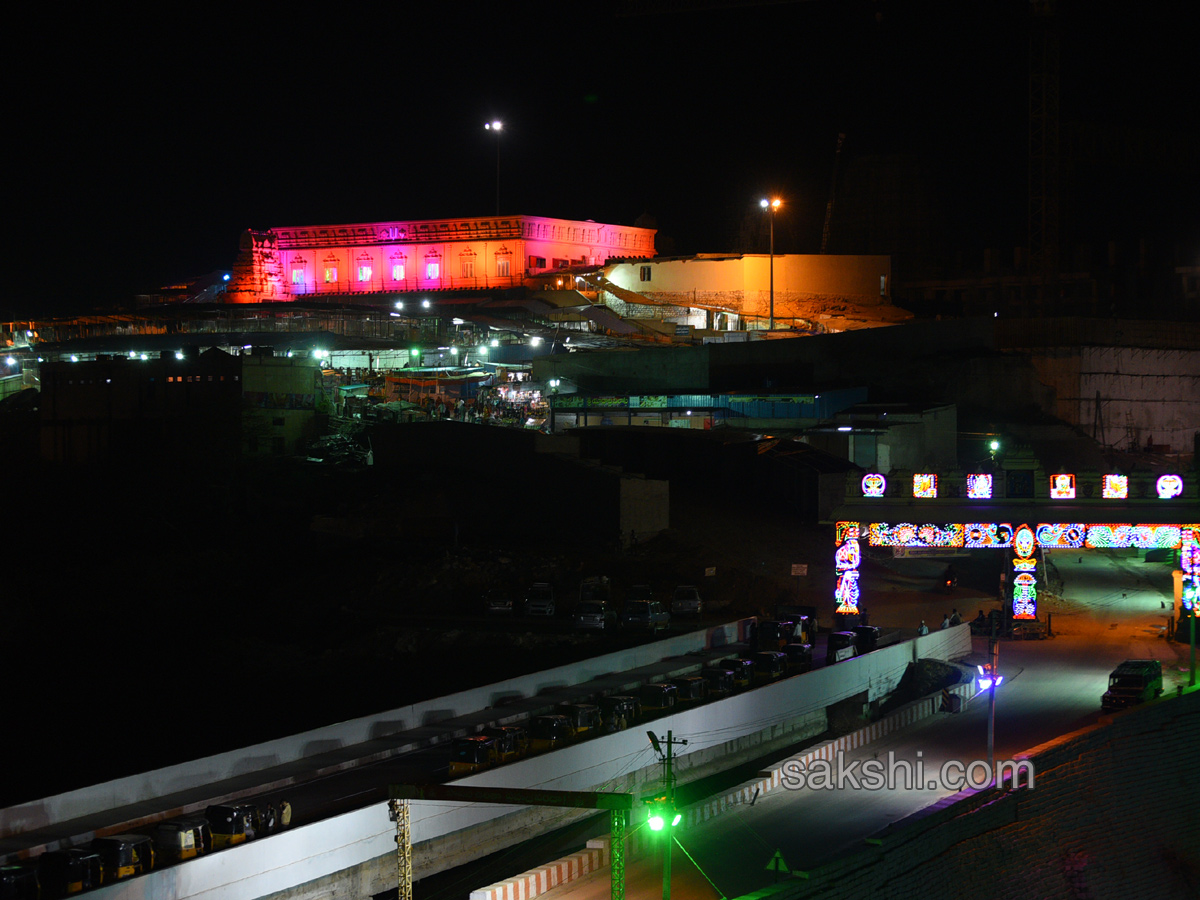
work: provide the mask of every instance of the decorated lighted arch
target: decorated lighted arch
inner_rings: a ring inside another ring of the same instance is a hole
[[[838,521],[835,528],[837,584],[835,592],[836,613],[855,614],[859,613],[859,567],[861,559],[860,538],[865,538],[870,547],[1012,549],[1012,618],[1028,620],[1037,618],[1037,549],[1084,549],[1119,548],[1180,549],[1183,574],[1183,607],[1189,616],[1200,599],[1200,524],[1183,525],[1122,523],[1083,524],[1079,523],[1043,523],[1014,525],[1010,523],[868,523]]]

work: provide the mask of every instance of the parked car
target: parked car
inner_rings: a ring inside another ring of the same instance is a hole
[[[672,598],[670,611],[673,616],[690,616],[699,617],[703,610],[703,604],[698,589],[694,586],[687,585],[676,587]]]
[[[600,602],[607,603],[611,601],[611,586],[609,580],[606,576],[588,576],[581,581],[579,592],[579,600],[581,604],[587,602]]]
[[[495,588],[486,592],[484,596],[484,611],[488,614],[495,614],[516,615],[520,613],[521,605],[516,599],[512,590],[501,588]]]
[[[552,586],[547,583],[536,583],[531,586],[526,595],[524,606],[525,614],[529,616],[555,616],[555,608],[554,594]]]
[[[615,629],[618,623],[618,617],[616,611],[607,603],[600,601],[583,601],[577,605],[572,618],[575,628],[582,630],[602,630],[607,631]]]
[[[627,602],[621,618],[622,627],[631,630],[642,629],[654,632],[668,628],[670,620],[670,615],[658,601],[644,601],[636,600]]]

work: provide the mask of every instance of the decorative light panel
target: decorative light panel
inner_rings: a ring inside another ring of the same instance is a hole
[[[1006,548],[1012,545],[1013,529],[1010,523],[966,523],[965,528],[965,539],[964,546],[971,548]]]
[[[1016,530],[1013,540],[1013,547],[1018,557],[1024,558],[1028,558],[1032,556],[1036,543],[1035,537],[1033,532],[1028,525],[1022,525]]]
[[[858,602],[860,597],[860,590],[858,582],[859,571],[855,570],[848,570],[839,574],[835,592],[836,612],[843,614],[859,614]]]
[[[1128,476],[1116,474],[1103,475],[1102,482],[1102,495],[1104,499],[1128,499]]]
[[[1013,619],[1031,620],[1036,619],[1037,580],[1034,574],[1028,571],[1019,573],[1014,577],[1013,600]]]
[[[858,580],[858,567],[861,561],[861,554],[858,523],[839,522],[837,528],[838,547],[835,556],[835,565],[838,575],[835,591],[836,612],[843,614],[857,614],[860,591]]]
[[[1076,495],[1075,488],[1075,476],[1072,474],[1056,474],[1051,476],[1050,483],[1050,497],[1053,499],[1074,499]]]
[[[1157,478],[1156,487],[1157,494],[1160,499],[1170,499],[1181,495],[1183,491],[1183,481],[1181,477],[1177,475],[1164,475]]]
[[[967,474],[967,488],[968,498],[973,499],[988,499],[992,498],[993,486],[993,476],[990,474]]]
[[[863,476],[861,484],[862,490],[863,497],[883,497],[886,489],[886,479],[883,474],[875,473],[870,473]]]
[[[931,499],[938,497],[937,486],[937,475],[930,473],[919,473],[913,475],[913,497],[923,499]]]
[[[1084,546],[1088,548],[1124,548],[1175,549],[1181,547],[1182,537],[1181,526],[1167,525],[1098,524],[1088,525]]]
[[[835,528],[835,539],[839,547],[849,536],[858,539],[861,535],[860,526],[858,522],[841,521],[836,523]]]
[[[949,524],[942,526],[929,524],[917,525],[910,523],[901,523],[894,525],[883,523],[871,523],[868,532],[868,542],[870,546],[941,547],[963,547],[965,543],[965,527],[961,524]]]
[[[1086,531],[1084,524],[1041,523],[1036,526],[1036,541],[1039,546],[1047,548],[1079,548],[1084,546]]]

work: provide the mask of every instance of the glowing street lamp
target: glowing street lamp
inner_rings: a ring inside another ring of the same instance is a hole
[[[770,297],[769,320],[769,330],[774,331],[774,297],[773,274],[774,245],[773,240],[773,226],[776,211],[781,207],[782,201],[778,198],[769,199],[764,198],[759,201],[762,208],[770,213],[770,274],[769,293]]]
[[[496,136],[496,215],[500,216],[500,134],[503,128],[503,123],[499,120],[494,120],[484,125],[485,129],[493,132]]]

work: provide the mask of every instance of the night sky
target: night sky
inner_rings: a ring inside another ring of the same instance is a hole
[[[3,317],[62,314],[127,301],[132,294],[231,265],[242,228],[493,214],[495,205],[496,141],[482,123],[501,118],[501,212],[629,223],[648,213],[660,228],[659,253],[762,251],[758,199],[769,191],[786,198],[776,229],[776,252],[817,252],[839,131],[847,134],[841,174],[866,179],[872,158],[914,159],[937,222],[935,236],[974,258],[987,246],[1010,248],[1026,240],[1029,4],[1023,0],[816,0],[788,3],[585,2],[465,4],[390,7],[245,5],[220,17],[199,6],[135,14],[99,7],[66,11],[41,4],[14,15],[4,62],[9,92],[6,239],[8,271],[0,296]],[[1197,66],[1200,3],[1077,1],[1059,3],[1063,140],[1101,148],[1073,166],[1064,208],[1067,241],[1153,237],[1198,256],[1200,125]],[[895,247],[834,247],[844,252],[889,252]]]

